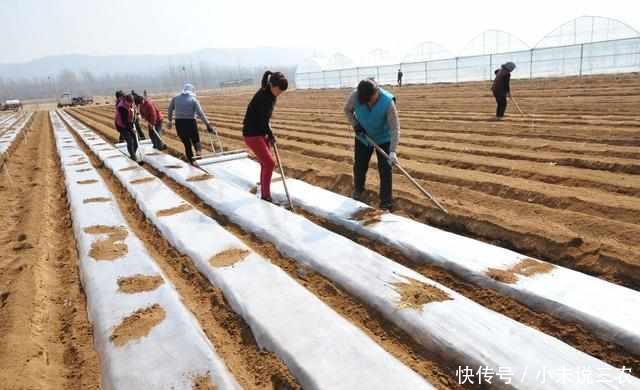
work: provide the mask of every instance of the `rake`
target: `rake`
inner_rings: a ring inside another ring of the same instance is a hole
[[[281,177],[285,191],[286,196],[289,204],[290,209],[293,213],[294,207],[291,198],[289,194],[288,188],[285,175],[284,168],[281,162],[280,156],[278,150],[277,145],[274,141],[273,146],[274,151],[276,158],[277,163],[279,168]]]
[[[400,164],[399,162],[393,162],[390,158],[388,154],[378,145],[365,133],[364,136],[366,140],[369,144],[373,145],[376,150],[388,160],[389,164],[397,167],[405,177],[407,177],[416,188],[427,197],[442,211],[446,214],[448,214],[447,209],[439,203],[437,199],[434,197],[419,184]]]
[[[198,166],[220,163],[240,159],[248,158],[248,154],[242,150],[225,151],[220,137],[216,128],[212,127],[220,150],[217,153],[211,132],[207,131],[208,136],[212,153],[202,154],[198,156],[194,156],[194,160]]]
[[[524,113],[520,107],[516,99],[512,96],[511,95],[511,99],[515,105],[521,116],[525,117],[531,120],[531,128],[533,129],[535,126],[535,119],[531,116],[527,114]]]

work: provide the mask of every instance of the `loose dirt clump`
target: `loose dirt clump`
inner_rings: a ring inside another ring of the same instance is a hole
[[[501,270],[493,268],[489,268],[486,275],[493,279],[503,283],[512,284],[516,283],[518,280],[518,275],[527,276],[529,277],[537,274],[541,274],[551,272],[554,267],[552,264],[546,263],[530,258],[526,258],[507,270]]]
[[[127,158],[123,155],[113,155],[115,156],[111,156],[104,158],[107,160],[119,158]],[[112,149],[107,149],[110,150]]]
[[[251,253],[249,251],[237,248],[232,248],[219,253],[212,257],[209,261],[210,265],[214,267],[227,267],[232,266],[243,259]]]
[[[369,226],[376,223],[380,222],[382,217],[385,213],[384,211],[372,208],[364,208],[357,211],[350,216],[349,219],[358,221],[363,223],[364,226]]]
[[[165,165],[165,168],[172,169],[178,169],[183,168],[182,166],[178,165]]]
[[[78,166],[88,164],[88,162],[86,161],[84,162],[77,162],[66,164],[66,166]]]
[[[82,168],[84,169],[80,169],[76,170],[77,173],[81,173],[88,172],[94,170],[91,168]]]
[[[155,180],[155,178],[153,177],[147,177],[145,178],[137,179],[130,181],[130,183],[136,185],[150,182]]]
[[[111,261],[121,257],[128,253],[128,247],[124,241],[128,235],[128,231],[125,227],[121,226],[116,227],[100,225],[96,225],[84,229],[84,232],[93,235],[106,234],[107,238],[95,240],[92,244],[89,254],[89,256],[97,260],[104,260]]]
[[[170,216],[185,212],[193,209],[192,205],[187,204],[183,204],[181,205],[173,208],[161,210],[157,212],[157,216],[160,217]]]
[[[93,198],[87,198],[83,200],[84,205],[85,204],[92,203],[100,203],[109,202],[113,200],[111,198],[101,197],[95,197]]]
[[[131,294],[145,292],[154,290],[164,283],[162,276],[158,275],[144,275],[139,274],[129,277],[125,277],[119,278],[117,282],[119,287],[119,291],[124,293]]]
[[[117,346],[122,346],[133,340],[135,340],[147,336],[152,329],[165,319],[166,313],[164,309],[157,303],[152,306],[144,309],[140,309],[124,319],[113,331],[110,340]]]
[[[551,272],[554,268],[553,264],[546,263],[530,258],[526,258],[522,260],[512,268],[513,272],[526,276],[531,276],[537,274],[541,274]]]
[[[91,179],[87,179],[89,180],[83,180],[77,181],[77,184],[85,185],[88,184],[92,184],[97,183],[97,180]]]
[[[517,282],[518,278],[513,272],[502,270],[494,268],[489,268],[486,273],[486,275],[497,281],[509,284],[513,284]]]
[[[194,390],[216,390],[217,388],[211,381],[209,376],[209,372],[208,374],[201,375],[194,378],[192,388]]]
[[[426,304],[433,302],[439,302],[452,299],[445,292],[435,287],[423,283],[414,279],[407,278],[408,282],[398,282],[393,284],[394,289],[400,294],[399,307],[404,308],[410,308],[419,310]]]
[[[148,156],[157,156],[162,155],[162,153],[154,152],[146,154]]]
[[[195,182],[209,180],[214,178],[214,176],[208,174],[205,174],[201,175],[193,176],[187,179],[187,181],[191,182]]]

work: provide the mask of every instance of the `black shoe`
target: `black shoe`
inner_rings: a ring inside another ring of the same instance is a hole
[[[364,202],[364,191],[358,191],[354,190],[352,193],[351,198],[357,201]]]
[[[144,161],[140,161],[137,163],[141,166],[145,165],[144,164]]]
[[[162,151],[167,149],[167,146],[165,144],[161,145],[158,149],[158,150]]]
[[[380,209],[383,210],[390,212],[394,211],[393,210],[393,202],[391,201],[387,202],[381,202],[379,206]]]

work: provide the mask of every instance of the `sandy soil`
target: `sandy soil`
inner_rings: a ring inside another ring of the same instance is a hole
[[[398,211],[426,223],[515,250],[640,290],[640,259],[637,255],[640,245],[640,162],[640,79],[635,75],[620,75],[513,82],[513,92],[527,116],[519,115],[514,104],[510,104],[507,119],[501,123],[490,120],[495,106],[486,82],[455,85],[413,86],[392,90],[397,95],[402,125],[402,134],[399,155],[406,169],[451,210],[449,215],[442,214],[402,176],[395,174],[394,187]],[[340,110],[349,90],[289,91],[279,99],[272,125],[278,137],[281,153],[290,175],[344,194],[351,194],[351,169],[353,137]],[[218,128],[228,149],[245,149],[240,130],[244,111],[251,92],[217,94],[201,97],[205,109]],[[111,106],[82,111],[106,126],[111,122]],[[376,197],[378,181],[373,160],[366,193],[372,205],[377,205]],[[208,145],[207,133],[202,133],[203,144]],[[158,104],[166,106],[165,99]]]
[[[478,287],[463,281],[443,269],[415,264],[390,248],[348,232],[310,215],[303,213],[308,218],[383,254],[455,290],[485,306],[560,339],[581,350],[617,366],[623,365],[637,367],[633,372],[640,370],[640,358],[628,353],[622,348],[602,340],[574,323],[566,322],[545,314],[535,312],[495,291]],[[313,154],[318,149],[314,143],[294,141],[284,132],[280,132],[279,143],[285,151],[288,172],[294,172],[297,176],[338,192],[349,193],[351,188],[349,169],[350,154],[342,144],[334,148],[323,145],[327,154]],[[384,321],[377,318],[381,326],[371,328],[369,320],[378,316],[368,308],[358,311],[347,309],[346,302],[356,301],[319,276],[301,269],[285,258],[274,262],[299,280],[318,296],[356,324],[364,324],[363,329],[374,335],[374,339],[393,353],[398,350],[389,341],[389,335],[379,338],[380,331],[387,332],[394,338],[406,341],[407,335],[389,328]],[[111,142],[117,140],[117,133],[111,126],[111,111],[103,110],[74,110],[73,114],[87,125],[94,128]],[[408,184],[399,180],[400,185],[396,185],[396,191],[400,193],[400,212],[421,220],[424,212],[434,213],[430,205],[418,201]],[[234,124],[222,125],[216,122],[224,135],[224,141],[229,149],[241,147],[239,128],[240,114],[235,114]],[[435,292],[410,284],[398,288],[404,288],[408,295],[407,304],[411,304],[411,299],[446,299]],[[477,238],[486,239],[486,234],[499,235],[500,230],[487,230],[481,220],[494,215],[493,213],[466,215],[469,226],[483,229],[484,235],[472,235]],[[189,201],[217,219],[224,221],[185,189],[165,178],[160,178]],[[181,143],[170,132],[165,138],[170,153],[180,156],[182,152]],[[401,353],[397,353],[400,359],[428,378],[434,378],[428,370],[421,370]],[[450,230],[459,231],[460,227],[455,225],[449,226],[441,215],[434,214],[440,226],[444,225]],[[265,254],[271,258],[278,257],[277,251],[268,244],[260,243],[259,248],[270,248]],[[521,204],[492,195],[493,203],[498,203],[521,206]],[[535,271],[524,265],[508,274],[515,278],[520,273]],[[227,224],[227,228],[242,237],[244,233],[238,227]],[[245,235],[248,246],[256,247],[255,237]],[[376,218],[376,212],[354,216],[354,218]],[[291,101],[283,99],[277,110],[290,110],[285,104]],[[515,234],[511,234],[498,240],[494,238],[488,241],[503,243]],[[412,353],[427,359],[426,354],[417,347]],[[302,98],[295,92],[288,96],[295,102]],[[527,239],[534,234],[523,229],[521,233]],[[553,237],[553,231],[549,232],[545,229],[537,229],[548,236]],[[300,152],[290,152],[294,145],[300,145]],[[340,291],[339,299],[327,292]],[[340,92],[332,91],[323,93],[330,97]],[[579,268],[576,264],[566,261],[568,265]],[[455,193],[461,193],[463,188],[457,188]],[[551,238],[541,236],[548,242]],[[567,245],[559,241],[558,246]],[[485,120],[488,126],[494,124]],[[600,276],[611,278],[610,274]],[[307,275],[314,275],[310,281]],[[513,215],[520,210],[512,210]],[[316,167],[324,167],[322,171]]]
[[[518,116],[512,104],[505,122],[490,121],[494,105],[486,83],[396,88],[403,127],[400,157],[409,172],[446,204],[452,214],[443,215],[398,174],[394,184],[398,213],[452,231],[490,242],[640,290],[640,175],[640,79],[633,75],[514,82],[512,87],[519,104],[531,116]],[[78,271],[78,260],[65,189],[46,112],[38,112],[29,127],[28,136],[18,140],[8,154],[0,175],[0,258],[0,389],[99,389],[100,372]],[[296,389],[300,387],[280,358],[259,349],[246,323],[231,309],[220,290],[210,285],[185,256],[178,253],[153,227],[118,181],[93,156],[88,160],[77,156],[78,170],[94,165],[113,194],[111,198],[89,198],[86,202],[117,202],[130,226],[174,286],[240,384],[247,389]],[[273,124],[288,174],[343,194],[351,193],[352,137],[340,109],[348,90],[288,92],[279,100]],[[453,366],[425,350],[379,314],[320,275],[281,255],[272,244],[258,240],[202,203],[194,194],[147,166],[131,169],[146,169],[185,198],[189,205],[160,211],[161,217],[196,209],[217,220],[253,250],[267,258],[412,369],[442,389],[458,388]],[[465,282],[442,268],[415,264],[396,251],[300,211],[307,218],[397,261],[493,310],[542,331],[612,365],[630,367],[635,376],[640,376],[640,358],[576,325],[530,309],[496,291]],[[242,118],[251,90],[205,95],[201,102],[221,133],[227,149],[245,149],[240,132]],[[111,337],[124,344],[145,334],[165,318],[162,308],[152,306],[123,320]],[[71,110],[73,114],[105,138],[105,145],[118,137],[112,126],[112,106],[94,106]],[[127,249],[118,226],[94,226],[90,231],[103,237],[92,250],[97,261],[108,261]],[[393,286],[403,295],[397,305],[410,307],[449,298],[441,291],[410,280]],[[509,270],[492,276],[512,283],[521,275],[549,272],[549,268],[530,258]],[[163,282],[156,275],[139,276],[118,280],[122,293],[154,290]],[[230,250],[210,259],[218,267],[230,266],[247,254],[241,250]],[[165,137],[170,153],[180,156],[183,148],[171,130]],[[367,195],[371,204],[376,206],[377,174],[370,172]],[[378,210],[366,210],[352,218],[373,223],[381,215]],[[193,378],[194,388],[212,388],[205,377]],[[208,180],[203,174],[192,180]],[[167,99],[157,101],[165,108]]]
[[[0,233],[0,354],[0,389],[99,389],[99,367],[97,355],[93,350],[92,329],[87,319],[86,304],[79,277],[76,249],[61,171],[59,167],[47,113],[42,112],[37,114],[29,130],[28,142],[18,141],[7,162],[12,176],[11,182],[4,172],[0,177],[0,224],[4,227]]]

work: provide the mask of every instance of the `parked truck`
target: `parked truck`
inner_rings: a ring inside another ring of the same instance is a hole
[[[59,108],[74,106],[73,101],[72,94],[70,93],[63,93],[58,100],[58,104],[57,104]]]
[[[94,100],[92,96],[78,96],[74,97],[71,93],[64,93],[58,100],[58,106],[59,108],[71,106],[81,106],[93,104]]]
[[[14,100],[7,100],[2,104],[0,104],[0,110],[6,111],[11,110],[17,111],[22,109],[23,107],[21,101],[16,99],[12,99]]]

